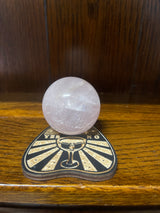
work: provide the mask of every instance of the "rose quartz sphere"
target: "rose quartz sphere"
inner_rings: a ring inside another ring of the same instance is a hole
[[[55,130],[61,133],[69,135],[74,135],[83,133],[90,129],[96,122],[100,112],[100,100],[98,95],[96,91],[92,85],[86,81],[80,78],[76,77],[66,77],[58,80],[49,86],[44,95],[42,103],[42,107],[44,116],[49,125]]]

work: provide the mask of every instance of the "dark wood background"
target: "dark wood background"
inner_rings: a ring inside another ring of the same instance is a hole
[[[0,0],[0,92],[44,92],[50,83],[61,77],[68,76],[78,76],[84,78],[94,85],[99,92],[138,94],[136,93],[159,95],[160,91],[160,0],[153,0],[73,0]]]

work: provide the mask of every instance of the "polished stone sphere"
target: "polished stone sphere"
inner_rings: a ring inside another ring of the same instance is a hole
[[[49,86],[44,95],[42,103],[42,107],[44,116],[49,125],[55,130],[61,133],[68,135],[74,135],[83,133],[90,129],[94,125],[98,118],[100,111],[100,100],[98,95],[96,91],[92,85],[86,81],[80,78],[76,77],[66,77],[58,80]]]

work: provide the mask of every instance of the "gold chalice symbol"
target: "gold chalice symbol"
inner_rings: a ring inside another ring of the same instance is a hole
[[[74,154],[75,152],[80,150],[84,147],[86,143],[86,139],[81,137],[71,136],[69,137],[64,137],[57,139],[57,143],[60,149],[61,149],[68,152],[68,159],[65,160],[60,163],[61,167],[66,168],[75,168],[79,166],[79,162],[76,160],[74,160]]]

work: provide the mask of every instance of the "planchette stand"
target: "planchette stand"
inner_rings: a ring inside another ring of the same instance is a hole
[[[25,176],[31,179],[38,180],[47,180],[62,177],[75,177],[92,181],[101,181],[106,180],[112,178],[115,173],[117,165],[117,160],[115,152],[113,148],[109,142],[104,136],[101,132],[94,127],[88,131],[82,134],[73,136],[64,135],[59,133],[48,127],[38,136],[36,137],[26,150],[23,156],[22,160],[22,164],[23,172]]]

